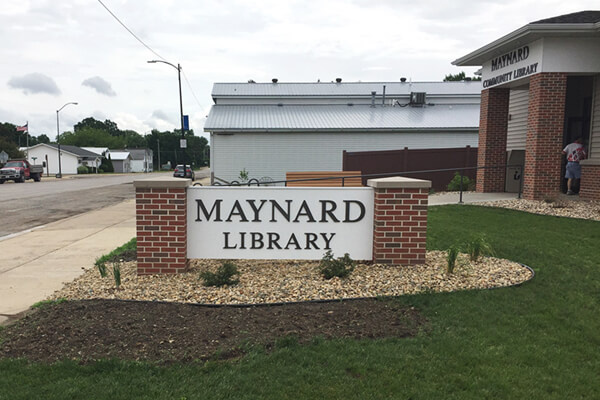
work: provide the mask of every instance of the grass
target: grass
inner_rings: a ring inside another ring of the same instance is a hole
[[[284,337],[271,353],[254,348],[244,357],[235,361],[216,361],[186,365],[159,366],[133,362],[101,361],[83,367],[70,360],[50,366],[15,360],[0,360],[0,399],[22,399],[42,396],[47,399],[81,398],[92,392],[97,399],[158,399],[220,399],[225,398],[248,399],[377,399],[381,398],[432,399],[559,399],[600,398],[598,375],[600,371],[600,321],[598,315],[600,292],[598,261],[600,257],[600,222],[534,215],[515,211],[456,205],[430,208],[428,248],[444,250],[456,243],[465,242],[475,234],[485,235],[497,256],[523,262],[536,270],[536,279],[519,287],[490,290],[406,296],[393,300],[419,308],[430,319],[431,329],[415,338],[375,340],[316,340],[309,345],[299,345]]]
[[[137,248],[137,239],[133,237],[130,241],[119,247],[107,254],[100,256],[95,262],[95,266],[101,268],[101,266],[108,262],[117,262],[121,259],[125,257],[130,257],[135,255]]]

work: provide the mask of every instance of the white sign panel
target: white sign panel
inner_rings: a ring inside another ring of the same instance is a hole
[[[482,78],[483,88],[485,89],[500,85],[533,75],[542,72],[542,41],[540,40],[517,48],[500,55],[485,63],[482,68]]]
[[[374,196],[372,188],[333,188],[199,187],[189,187],[188,192],[187,216],[188,232],[188,258],[234,259],[321,259],[327,250],[331,250],[337,258],[347,253],[355,260],[372,260]]]

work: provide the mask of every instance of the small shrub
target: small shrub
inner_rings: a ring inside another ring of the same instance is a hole
[[[88,174],[88,167],[83,165],[78,167],[77,168],[77,173],[80,174]]]
[[[480,236],[470,241],[467,245],[467,251],[469,255],[470,261],[477,262],[481,257],[486,255],[491,256],[494,254],[492,247],[484,236]]]
[[[244,167],[244,169],[240,171],[239,175],[239,179],[243,182],[247,182],[249,178],[249,173]]]
[[[113,266],[113,275],[115,283],[116,289],[119,289],[121,285],[121,276],[120,263],[114,263]]]
[[[345,253],[343,257],[335,259],[333,253],[329,249],[323,257],[319,265],[319,271],[322,276],[326,279],[331,279],[334,277],[345,278],[351,274],[355,267],[355,263],[350,257],[348,253]]]
[[[461,191],[461,176],[459,172],[455,172],[455,174],[453,178],[447,186],[448,191]],[[474,181],[467,177],[463,175],[462,189],[463,191],[470,190],[474,189]]]
[[[234,285],[239,283],[239,272],[236,265],[228,260],[222,264],[217,270],[216,272],[207,271],[203,271],[200,273],[200,277],[203,281],[204,286],[216,286],[218,287],[228,285]],[[238,278],[234,279],[237,274]]]
[[[103,263],[98,263],[97,265],[96,263],[99,272],[102,278],[104,278],[107,276],[107,272],[106,265]]]
[[[35,303],[30,307],[34,309],[39,309],[55,304],[59,304],[67,301],[67,299],[65,298],[59,298],[55,300],[43,300]]]
[[[457,246],[451,246],[447,251],[447,272],[451,274],[455,271],[457,256],[458,258],[459,249]]]

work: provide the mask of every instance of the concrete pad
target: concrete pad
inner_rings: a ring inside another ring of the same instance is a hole
[[[66,283],[80,275],[84,270],[92,267],[96,259],[130,240],[136,234],[135,201],[130,200],[119,204],[58,221],[34,231],[0,242],[0,314],[15,314],[25,310],[36,302],[43,300]]]
[[[0,316],[0,325],[1,325],[8,320],[8,317],[2,316]]]

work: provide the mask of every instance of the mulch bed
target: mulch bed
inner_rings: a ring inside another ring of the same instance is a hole
[[[0,334],[0,358],[24,358],[32,361],[51,362],[67,359],[75,359],[84,363],[99,359],[139,360],[162,363],[232,358],[242,355],[248,347],[259,346],[268,350],[284,343],[306,343],[316,338],[353,338],[358,339],[411,337],[427,327],[427,321],[417,310],[404,306],[393,300],[362,299],[349,301],[315,302],[262,306],[226,306],[216,307],[177,303],[145,302],[97,299],[54,303],[38,308],[6,327]]]

